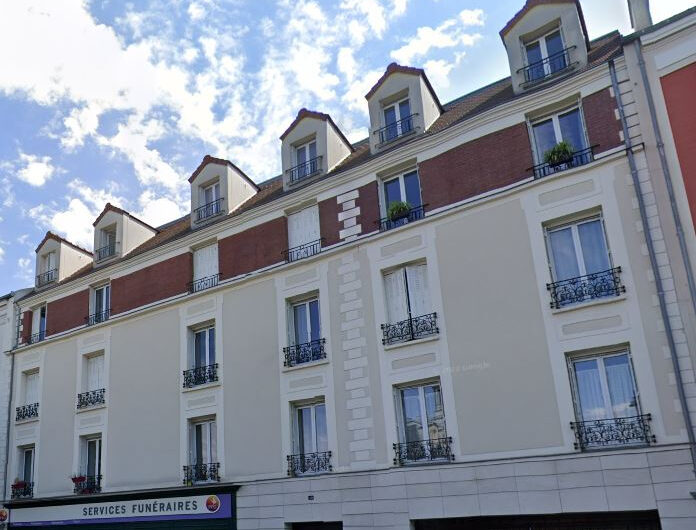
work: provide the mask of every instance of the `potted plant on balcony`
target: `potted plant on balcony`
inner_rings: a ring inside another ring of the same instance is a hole
[[[551,167],[556,168],[564,164],[570,163],[572,161],[574,152],[571,144],[566,141],[561,141],[553,147],[545,152],[543,156],[544,162],[550,165]]]
[[[82,474],[76,474],[71,477],[72,482],[76,485],[80,484],[86,481],[86,476]]]
[[[25,480],[21,480],[17,477],[16,477],[11,487],[12,487],[13,490],[21,490],[25,488],[27,484]]]
[[[406,202],[402,201],[395,201],[390,204],[387,211],[387,218],[391,221],[397,221],[406,218],[409,214],[412,208],[410,204]]]

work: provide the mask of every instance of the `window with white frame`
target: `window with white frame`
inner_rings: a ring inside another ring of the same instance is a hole
[[[384,180],[382,186],[383,201],[382,202],[383,216],[391,225],[395,225],[412,220],[420,219],[423,215],[422,208],[421,192],[418,171],[413,170],[388,179]],[[398,212],[393,212],[393,205],[399,205],[405,202],[409,209]]]
[[[200,199],[201,205],[209,205],[220,199],[220,185],[219,180],[215,182],[201,187],[201,195]]]
[[[115,255],[116,245],[116,225],[111,225],[111,226],[101,229],[99,233],[99,248],[95,249],[96,261],[100,261]]]
[[[580,109],[575,107],[532,122],[536,161],[540,164],[545,163],[545,155],[560,142],[566,142],[574,154],[587,149],[588,145],[585,128]],[[590,159],[578,161],[585,163]]]
[[[289,249],[286,257],[287,261],[293,261],[314,255],[320,251],[321,247],[321,242],[319,216],[319,212],[317,204],[288,215],[288,243]]]
[[[104,354],[97,354],[86,357],[86,367],[85,390],[87,392],[100,390],[105,388],[104,381]]]
[[[56,253],[54,250],[43,255],[41,273],[47,273],[56,269],[57,265],[56,264]]]
[[[297,345],[319,341],[321,338],[321,332],[319,306],[319,301],[317,297],[299,302],[291,303],[290,335],[291,345]]]
[[[309,176],[315,173],[320,169],[318,164],[317,149],[316,141],[312,140],[295,148],[295,164],[294,173],[292,176],[292,180],[300,179],[304,177]]]
[[[381,132],[380,142],[383,143],[393,140],[413,130],[412,115],[411,113],[410,102],[408,98],[403,99],[388,105],[383,108],[384,123],[384,127]]]
[[[525,81],[533,81],[541,79],[564,69],[568,66],[568,61],[562,37],[559,29],[555,29],[541,37],[525,44],[525,49],[527,65],[525,72]]]
[[[293,454],[288,456],[288,471],[290,475],[300,475],[326,472],[331,471],[331,453],[328,449],[328,440],[325,402],[321,401],[312,403],[296,404],[292,406]]]
[[[191,330],[191,339],[188,362],[188,370],[184,371],[184,380],[183,384],[184,388],[192,388],[199,385],[218,381],[216,354],[216,341],[215,326],[213,325]]]
[[[32,333],[31,342],[37,342],[45,339],[46,333],[46,327],[47,307],[45,303],[39,307],[34,309],[32,313]]]
[[[193,281],[191,287],[191,292],[197,292],[214,286],[218,284],[219,275],[218,260],[218,245],[217,243],[194,250],[193,255]]]
[[[17,475],[11,489],[13,498],[27,498],[33,496],[34,476],[35,446],[31,445],[18,447]]]
[[[39,375],[39,370],[28,372],[23,372],[23,386],[24,392],[23,401],[24,405],[30,405],[39,403],[39,386],[40,382]]]
[[[80,474],[85,477],[87,482],[99,482],[102,474],[102,440],[101,435],[91,435],[81,438],[81,449]]]
[[[106,284],[93,289],[92,303],[93,309],[92,314],[89,319],[89,324],[96,324],[108,320],[110,313],[110,284]]]
[[[217,445],[217,428],[215,419],[203,419],[189,421],[189,465],[185,468],[186,478],[187,482],[202,482],[218,480]]]

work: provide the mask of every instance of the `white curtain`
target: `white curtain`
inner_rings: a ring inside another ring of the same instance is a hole
[[[391,273],[385,274],[384,279],[386,301],[387,313],[387,319],[389,323],[395,323],[405,320],[408,316],[408,308],[406,294],[406,289],[404,273],[404,269],[399,269]]]
[[[411,316],[416,317],[431,313],[431,305],[429,295],[427,280],[427,269],[425,264],[415,265],[406,267]]]
[[[578,396],[583,420],[586,421],[598,419],[605,419],[607,416],[607,412],[602,391],[598,364],[597,360],[593,359],[592,360],[580,361],[574,363]]]
[[[87,365],[87,371],[88,375],[87,384],[87,391],[98,390],[104,388],[103,381],[103,377],[104,359],[103,355],[100,355],[88,358]]]
[[[39,395],[39,374],[37,373],[26,374],[25,385],[25,404],[33,404],[39,401],[38,393]]]
[[[604,363],[607,382],[614,417],[623,417],[632,416],[637,414],[637,405],[635,393],[635,389],[627,355],[618,355],[605,358]]]
[[[289,248],[293,248],[311,242],[318,240],[320,238],[319,225],[319,217],[318,206],[315,205],[292,214],[288,215]]]
[[[194,281],[204,278],[212,276],[218,273],[218,244],[213,244],[194,251]]]
[[[555,277],[555,281],[559,281],[580,276],[580,272],[575,245],[573,239],[571,227],[550,231],[548,235],[552,254]]]
[[[607,249],[601,221],[598,219],[593,221],[582,223],[578,225],[578,235],[582,249],[583,259],[586,271],[586,275],[607,270],[610,268]]]

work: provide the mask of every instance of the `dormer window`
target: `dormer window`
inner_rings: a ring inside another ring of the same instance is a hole
[[[215,182],[207,185],[201,186],[200,191],[201,198],[200,199],[201,206],[195,210],[195,216],[196,222],[199,222],[215,216],[222,212],[222,199],[220,195],[220,185],[219,180]]]
[[[541,80],[565,69],[569,65],[568,51],[564,46],[560,30],[557,29],[537,39],[530,42],[525,45],[526,57],[527,65],[524,69],[525,82],[532,83]]]
[[[99,262],[114,256],[116,252],[116,226],[113,225],[100,230],[99,241],[101,246],[95,250],[95,258],[97,262]]]
[[[294,183],[302,179],[313,175],[321,169],[321,158],[317,156],[317,146],[315,140],[303,144],[295,148],[295,159],[296,165],[290,169],[290,182]]]
[[[381,144],[389,142],[413,131],[414,131],[413,122],[413,118],[411,112],[409,99],[405,98],[397,102],[384,107],[383,112],[385,126],[379,131],[380,141]]]
[[[39,273],[36,278],[36,286],[40,287],[50,283],[56,280],[58,276],[56,253],[54,250],[41,256],[39,268]]]

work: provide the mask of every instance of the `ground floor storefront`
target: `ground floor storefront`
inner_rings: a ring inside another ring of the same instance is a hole
[[[497,517],[481,517],[461,518],[415,521],[413,525],[414,530],[657,530],[661,529],[658,512],[654,511],[602,513],[552,514],[544,515],[521,515]]]

